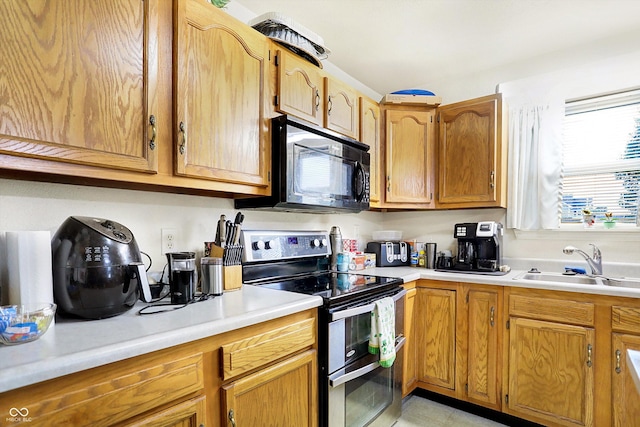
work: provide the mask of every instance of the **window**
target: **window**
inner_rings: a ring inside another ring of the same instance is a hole
[[[595,217],[596,222],[603,222],[608,214],[615,222],[637,224],[640,188],[640,89],[613,94],[566,102],[563,132],[563,175],[561,187],[562,202],[560,215],[562,224],[583,222],[583,211],[590,211]]]

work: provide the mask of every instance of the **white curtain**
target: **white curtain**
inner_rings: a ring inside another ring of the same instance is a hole
[[[520,94],[511,93],[507,90],[505,97],[509,110],[509,128],[508,181],[507,227],[522,230],[555,229],[559,227],[560,188],[562,165],[562,145],[561,137],[564,103],[558,97],[549,97],[537,100]]]

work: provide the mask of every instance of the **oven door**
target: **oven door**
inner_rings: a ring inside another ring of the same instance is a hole
[[[389,368],[380,367],[377,354],[363,357],[328,377],[328,423],[329,427],[391,426],[401,415],[402,400],[401,383],[403,364],[403,347],[406,339],[401,336],[396,339],[396,358],[393,365]]]
[[[320,367],[325,374],[331,375],[336,371],[369,354],[368,345],[371,328],[371,314],[375,307],[374,300],[390,295],[395,301],[395,333],[396,337],[402,336],[404,331],[404,298],[406,290],[398,288],[390,292],[381,294],[365,303],[341,309],[328,313],[327,326],[327,356],[326,365]]]

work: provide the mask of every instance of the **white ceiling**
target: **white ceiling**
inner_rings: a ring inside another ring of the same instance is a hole
[[[629,45],[640,50],[640,1],[636,0],[234,0],[257,15],[269,12],[281,12],[321,36],[331,51],[330,62],[378,93],[383,94],[397,90],[419,87],[429,89],[429,82],[442,80],[443,75],[449,78],[459,78],[523,62],[536,57],[550,57],[557,53],[599,48],[603,40],[635,39]]]

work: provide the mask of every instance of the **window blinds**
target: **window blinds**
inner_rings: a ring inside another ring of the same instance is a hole
[[[639,197],[640,191],[640,89],[603,96],[566,102],[563,132],[563,177],[561,187],[562,200],[560,216],[562,223],[581,222],[583,209],[587,209],[596,215],[597,221],[603,220],[605,212],[611,212],[616,221],[622,223],[637,223]]]

